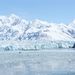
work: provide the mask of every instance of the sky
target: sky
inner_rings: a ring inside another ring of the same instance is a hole
[[[68,24],[74,20],[75,18],[75,0],[0,0],[0,15],[5,15],[6,16],[12,14],[14,14],[20,17],[21,18],[25,19],[26,20],[32,20],[37,19],[49,22],[52,23],[50,22],[57,23],[61,23]]]

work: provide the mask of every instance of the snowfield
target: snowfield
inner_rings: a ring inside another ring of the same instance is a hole
[[[66,50],[45,50],[29,51],[20,51],[22,52],[16,51],[8,51],[4,52],[6,51],[1,51],[0,54],[0,75],[75,75],[75,51],[73,49],[69,50],[68,49]]]
[[[14,14],[10,14],[12,15],[4,16],[0,16],[0,40],[35,40],[33,39],[38,40],[43,40],[41,39],[48,40],[54,40],[52,41],[56,40],[71,41],[75,41],[75,20],[69,24],[68,25],[62,24],[64,23],[59,24],[53,23],[49,23],[45,21],[43,21],[36,19],[32,21],[29,21],[22,19],[16,15]]]
[[[4,16],[0,16],[0,75],[75,75],[75,51],[74,47],[72,50],[72,47],[75,42],[75,20],[69,24],[68,25],[62,24],[64,23],[59,24],[53,23],[49,23],[45,21],[43,21],[36,19],[32,21],[29,21],[22,19],[16,15],[14,14],[10,14],[12,15]]]

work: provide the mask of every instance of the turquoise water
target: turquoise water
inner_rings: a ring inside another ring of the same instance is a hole
[[[55,49],[57,50],[53,49],[55,50],[40,50],[34,51],[36,50],[32,51],[20,51],[22,52],[16,51],[1,51],[0,54],[0,75],[75,75],[75,50],[73,49]]]

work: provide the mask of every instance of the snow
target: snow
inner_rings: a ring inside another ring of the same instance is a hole
[[[75,30],[75,20],[74,18],[73,22],[72,22],[67,26],[74,28]]]
[[[45,21],[43,21],[36,19],[32,21],[29,21],[22,19],[16,15],[14,14],[12,14],[8,16],[0,16],[0,75],[75,75],[75,49],[71,48],[73,45],[75,41],[75,20],[71,23],[68,25],[62,24],[64,23],[59,24],[53,23],[49,23]]]
[[[72,25],[73,24],[68,25],[62,24],[64,23],[59,24],[53,23],[49,23],[45,21],[43,21],[36,19],[32,21],[29,21],[22,19],[16,15],[14,14],[12,14],[8,16],[0,16],[0,46],[1,50],[5,50],[9,49],[10,50],[15,50],[20,49],[18,50],[35,49],[46,49],[57,48],[61,47],[63,48],[67,48],[72,47],[74,42],[75,42],[75,30],[74,25],[75,25],[74,23],[75,19],[72,23],[74,24]]]
[[[36,39],[34,40],[40,39],[38,40],[43,39],[46,40],[44,39],[53,40],[61,40],[68,41],[66,40],[70,41],[68,40],[73,41],[75,41],[75,34],[74,36],[75,32],[75,20],[68,25],[66,25],[62,23],[58,24],[54,23],[49,23],[45,21],[43,21],[36,19],[32,21],[29,21],[22,19],[16,15],[14,14],[12,14],[8,16],[0,16],[0,28],[2,31],[0,33],[1,37],[0,35],[0,41],[1,39],[3,40],[7,39],[5,40],[11,39],[9,40],[15,39],[13,40],[18,40],[19,37],[21,39],[19,40],[23,40],[30,39],[28,40]],[[13,35],[15,31],[16,36],[15,34],[13,38],[12,35],[12,33]],[[11,30],[11,32],[8,32],[9,31]],[[34,35],[37,34],[39,35]],[[10,35],[8,34],[10,33]]]

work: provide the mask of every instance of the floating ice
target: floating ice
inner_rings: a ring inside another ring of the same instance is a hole
[[[21,51],[20,55],[19,52],[20,51],[9,51],[5,52],[5,51],[0,52],[0,75],[75,75],[75,51],[73,50],[66,50],[68,51],[61,50],[63,51],[59,50],[54,50],[56,51],[50,50],[41,50],[39,51]]]

